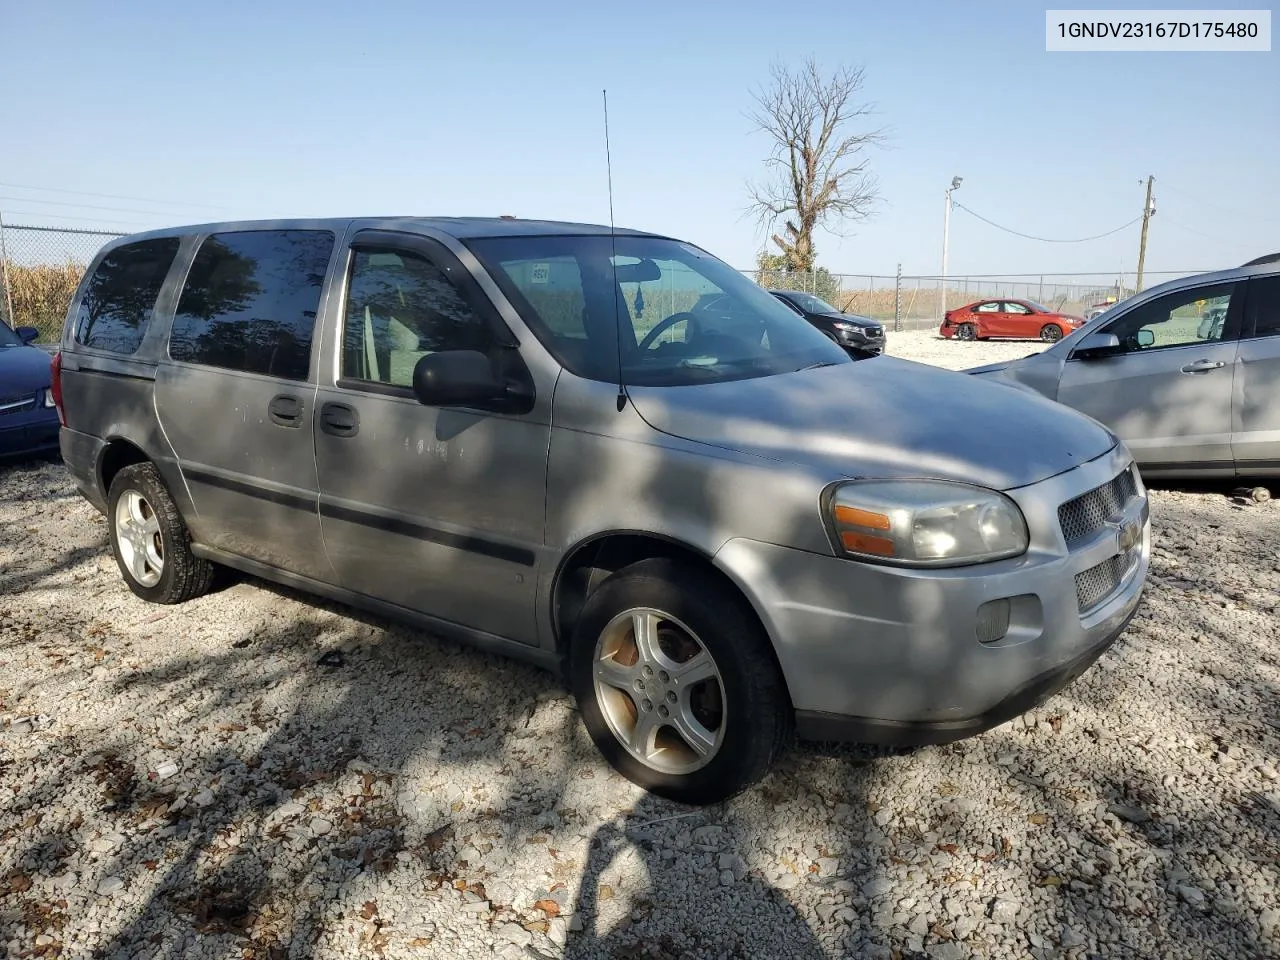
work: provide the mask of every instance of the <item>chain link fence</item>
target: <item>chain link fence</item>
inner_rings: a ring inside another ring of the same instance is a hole
[[[945,278],[911,275],[836,274],[824,269],[801,273],[742,270],[743,275],[770,289],[792,289],[814,294],[841,311],[875,318],[892,330],[927,330],[937,325],[943,309],[951,309],[979,299],[1002,297],[1032,300],[1055,310],[1084,316],[1096,305],[1115,302],[1133,294],[1137,286],[1135,274],[968,275]],[[36,326],[43,341],[57,340],[72,296],[88,262],[106,242],[123,234],[117,232],[6,224],[0,228],[0,313],[11,326]],[[1146,273],[1143,285],[1150,286],[1188,272]]]
[[[1098,274],[970,275],[941,278],[937,276],[834,274],[822,268],[815,271],[795,273],[753,270],[739,271],[766,288],[796,290],[815,295],[840,311],[872,318],[884,323],[888,329],[902,331],[932,329],[939,324],[943,311],[984,299],[1004,298],[1030,300],[1056,311],[1087,317],[1093,307],[1112,304],[1135,294],[1137,287],[1136,273]],[[1144,288],[1178,277],[1204,271],[1145,272]]]
[[[88,263],[103,245],[122,234],[116,232],[42,227],[5,224],[0,230],[0,312],[11,327],[34,326],[40,330],[39,342],[57,341],[71,299]]]

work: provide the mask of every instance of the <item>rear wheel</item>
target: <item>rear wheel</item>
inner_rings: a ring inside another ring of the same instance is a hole
[[[784,683],[769,641],[744,602],[716,577],[693,566],[664,559],[651,559],[631,565],[609,577],[587,600],[572,637],[569,675],[588,732],[608,762],[627,778],[657,795],[694,805],[726,800],[764,777],[791,737],[792,715]]]
[[[111,483],[108,495],[108,515],[112,552],[129,588],[141,598],[155,603],[174,604],[202,595],[210,589],[214,572],[213,564],[192,554],[189,534],[153,463],[129,465],[118,472]]]
[[[1055,324],[1050,323],[1043,326],[1040,331],[1040,339],[1045,342],[1056,342],[1062,338],[1063,334],[1062,328]]]
[[[973,341],[977,339],[977,334],[975,326],[970,323],[961,323],[956,330],[956,339],[964,341]]]

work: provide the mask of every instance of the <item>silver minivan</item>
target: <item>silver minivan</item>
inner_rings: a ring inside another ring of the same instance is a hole
[[[931,745],[983,732],[1039,703],[1085,670],[1122,631],[1137,607],[1150,560],[1146,491],[1126,447],[1101,425],[1057,404],[967,376],[886,357],[855,360],[764,290],[694,244],[636,231],[508,218],[408,218],[207,224],[128,236],[106,246],[89,267],[69,311],[54,373],[62,455],[83,494],[108,517],[112,552],[130,589],[154,603],[185,602],[208,590],[215,565],[226,565],[558,670],[574,690],[586,728],[611,765],[649,790],[694,804],[722,800],[761,778],[793,735],[894,745]]]
[[[1088,414],[1111,428],[1131,448],[1142,472],[1149,477],[1223,477],[1280,476],[1280,256],[1263,257],[1233,269],[1171,280],[1113,307],[1042,353],[1017,360],[972,368],[964,372],[1032,390]]]

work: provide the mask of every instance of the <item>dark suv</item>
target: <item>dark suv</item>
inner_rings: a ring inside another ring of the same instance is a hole
[[[882,324],[868,317],[845,313],[815,295],[793,290],[769,290],[771,294],[806,320],[843,348],[877,355],[883,353],[885,348],[885,332]]]

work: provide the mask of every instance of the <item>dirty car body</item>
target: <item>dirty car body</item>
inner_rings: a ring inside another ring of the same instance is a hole
[[[1171,280],[1118,304],[1041,353],[1014,361],[973,367],[966,373],[1041,394],[1095,418],[1117,434],[1132,451],[1143,473],[1148,476],[1214,478],[1280,476],[1280,258],[1278,254],[1232,269]]]
[[[1005,386],[888,357],[855,360],[773,297],[697,246],[667,237],[576,224],[488,219],[410,218],[212,224],[122,238],[99,254],[72,304],[55,370],[61,398],[63,456],[84,495],[111,518],[112,548],[128,586],[147,599],[174,603],[200,593],[215,562],[370,609],[565,673],[590,733],[610,763],[648,789],[693,803],[722,799],[763,776],[794,728],[803,737],[895,744],[934,744],[981,732],[1037,704],[1086,669],[1121,632],[1139,603],[1150,552],[1146,494],[1125,445],[1096,422],[1031,393],[1011,410]]]

